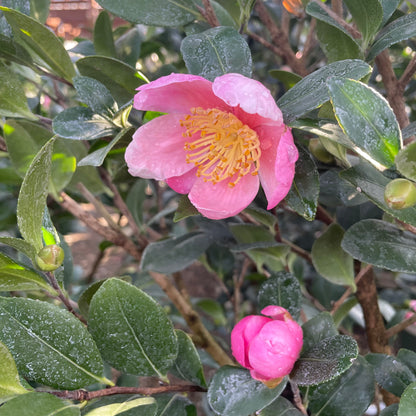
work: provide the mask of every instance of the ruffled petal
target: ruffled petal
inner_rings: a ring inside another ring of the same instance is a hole
[[[180,116],[176,115],[165,115],[150,121],[139,128],[133,135],[133,140],[128,146],[126,150],[125,157],[129,172],[133,176],[162,180],[176,176],[180,176],[192,169],[193,165],[186,163],[186,157],[184,149],[184,144],[187,139],[182,136],[184,129],[179,122]]]
[[[154,111],[169,113],[188,113],[192,107],[213,108],[218,108],[226,110],[229,108],[213,93],[211,82],[199,76],[183,74],[172,74],[160,78],[148,84],[140,86],[137,93],[134,98],[134,108],[139,110]]]
[[[166,179],[167,184],[171,188],[176,192],[183,194],[189,193],[197,178],[196,176],[197,168],[194,168],[180,176],[177,176]]]
[[[238,214],[252,202],[258,192],[259,186],[259,177],[248,174],[242,178],[238,184],[233,188],[228,187],[228,182],[224,180],[215,184],[211,182],[204,182],[202,178],[197,179],[189,194],[189,198],[191,202],[201,214],[210,219],[224,219]]]
[[[214,93],[231,107],[240,108],[249,114],[256,114],[264,118],[272,120],[281,124],[283,123],[283,116],[269,90],[258,81],[248,78],[240,74],[226,74],[215,79],[212,88]],[[248,122],[249,126],[253,126],[253,122]]]
[[[298,158],[298,152],[293,140],[292,133],[288,127],[281,136],[281,126],[264,125],[256,130],[260,137],[262,152],[259,171],[260,181],[268,201],[267,209],[271,209],[277,205],[287,194],[292,186],[295,170],[295,163]]]

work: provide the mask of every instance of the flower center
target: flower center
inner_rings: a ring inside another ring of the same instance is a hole
[[[203,177],[205,181],[210,181],[214,184],[226,179],[230,179],[229,187],[234,187],[245,175],[250,174],[254,176],[258,174],[260,155],[261,157],[260,143],[257,133],[243,123],[233,114],[216,109],[203,109],[199,107],[191,109],[191,114],[186,115],[184,119],[180,121],[181,126],[185,127],[184,137],[190,137],[199,132],[201,136],[193,141],[185,142],[186,158],[186,163],[193,163],[197,168],[197,177]]]

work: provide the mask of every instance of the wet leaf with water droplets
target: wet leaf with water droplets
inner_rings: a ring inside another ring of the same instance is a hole
[[[416,382],[414,382],[408,386],[403,393],[399,405],[398,412],[398,416],[414,416],[415,411],[416,407]]]

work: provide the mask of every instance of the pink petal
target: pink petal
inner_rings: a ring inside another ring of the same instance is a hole
[[[251,315],[246,317],[239,321],[233,329],[231,333],[231,347],[233,355],[240,364],[246,368],[250,368],[247,355],[248,351],[249,343],[258,333],[265,324],[271,320],[268,318],[257,315]]]
[[[202,178],[197,179],[189,194],[189,198],[191,202],[201,214],[210,219],[223,219],[236,215],[246,208],[254,200],[259,188],[259,177],[248,174],[241,179],[234,188],[230,188],[227,181],[224,180],[215,184],[211,182],[204,182]]]
[[[126,149],[125,158],[128,166],[129,172],[132,176],[162,180],[175,176],[180,176],[192,169],[193,165],[186,163],[184,147],[184,143],[187,139],[182,136],[184,129],[179,123],[180,116],[174,114],[161,116],[141,126],[133,135],[133,140]]]
[[[293,319],[288,311],[284,308],[280,306],[272,305],[270,305],[262,309],[261,313],[266,316],[270,317],[275,320],[279,320],[284,321],[289,320],[293,320]]]
[[[298,151],[293,141],[293,137],[289,128],[280,136],[279,127],[271,125],[264,125],[256,129],[261,141],[262,155],[261,155],[259,172],[260,180],[268,201],[267,210],[275,207],[287,194],[291,188],[295,172],[295,163],[298,158]]]
[[[166,179],[168,186],[178,193],[185,194],[189,193],[197,178],[196,175],[197,168],[193,168],[193,169],[180,176],[177,176]]]
[[[138,88],[139,92],[134,96],[134,108],[141,110],[146,110],[170,113],[188,113],[192,107],[213,108],[229,109],[212,91],[212,83],[204,78],[195,75],[179,74],[171,74],[151,82]]]
[[[214,93],[230,106],[235,107],[239,107],[247,113],[252,114],[256,114],[262,117],[275,121],[279,123],[283,123],[283,116],[269,90],[259,82],[239,74],[226,74],[215,79],[213,83],[213,89]]]

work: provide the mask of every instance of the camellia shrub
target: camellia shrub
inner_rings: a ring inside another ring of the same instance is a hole
[[[101,9],[89,38],[61,39],[47,26],[49,0],[3,0],[0,7],[0,416],[135,416],[301,416],[416,415],[416,167],[416,38],[416,3],[410,0],[96,0]],[[76,250],[73,235],[83,235],[85,248]]]

